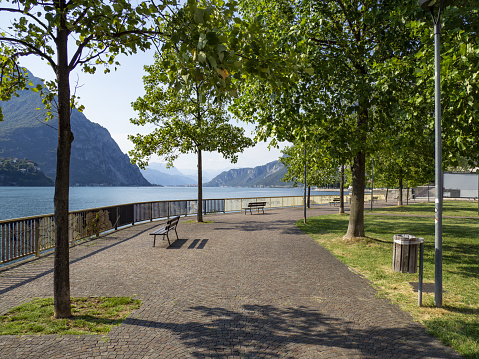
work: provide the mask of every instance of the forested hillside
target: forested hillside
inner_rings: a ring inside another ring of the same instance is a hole
[[[36,163],[27,159],[7,158],[0,158],[0,186],[54,186],[54,181],[43,173]]]

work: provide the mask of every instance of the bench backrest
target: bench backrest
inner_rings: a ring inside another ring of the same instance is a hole
[[[179,216],[171,218],[167,222],[165,228],[165,229],[169,230],[168,229],[176,227],[180,217]]]
[[[253,203],[248,203],[248,207],[264,206],[266,205],[266,202],[251,202]]]

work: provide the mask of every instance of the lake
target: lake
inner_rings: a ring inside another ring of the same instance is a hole
[[[138,202],[197,199],[197,187],[70,187],[70,211],[129,203]],[[54,187],[0,187],[0,220],[18,218],[53,213],[53,207]],[[203,199],[263,197],[288,196],[303,196],[303,188],[279,188],[203,187]],[[327,195],[340,193],[339,191],[312,191],[311,194],[322,194]]]

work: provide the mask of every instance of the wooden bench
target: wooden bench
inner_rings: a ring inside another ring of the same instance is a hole
[[[250,214],[252,214],[252,209],[256,208],[259,213],[259,209],[262,209],[264,215],[264,207],[266,206],[266,202],[250,202],[246,208],[244,208],[245,210],[245,214],[246,214],[248,209],[250,210]]]
[[[180,217],[178,216],[170,219],[159,228],[154,231],[150,233],[150,235],[154,235],[154,242],[153,247],[155,247],[156,237],[158,235],[163,235],[163,241],[165,238],[165,234],[167,238],[170,246],[171,244],[168,235],[169,231],[174,230],[178,240],[178,235],[176,229],[178,222]]]
[[[338,198],[333,198],[333,201],[330,201],[330,207],[331,205],[332,203],[335,207],[336,205],[337,204],[341,204],[341,200],[338,196]]]

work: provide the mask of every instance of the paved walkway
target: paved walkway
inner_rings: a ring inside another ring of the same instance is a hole
[[[142,307],[130,315],[125,322],[105,336],[92,335],[78,336],[0,336],[0,358],[7,358],[251,358],[460,358],[456,353],[425,333],[425,328],[386,300],[376,298],[376,293],[366,280],[351,271],[328,252],[294,226],[294,221],[303,217],[301,208],[266,211],[264,215],[227,214],[208,216],[214,223],[197,224],[180,222],[178,229],[180,239],[168,247],[165,241],[153,249],[149,230],[159,223],[135,225],[74,248],[71,252],[71,296],[137,296],[142,299]],[[47,256],[0,272],[0,313],[33,297],[52,296],[52,258]],[[337,212],[337,207],[310,210],[309,215]]]

